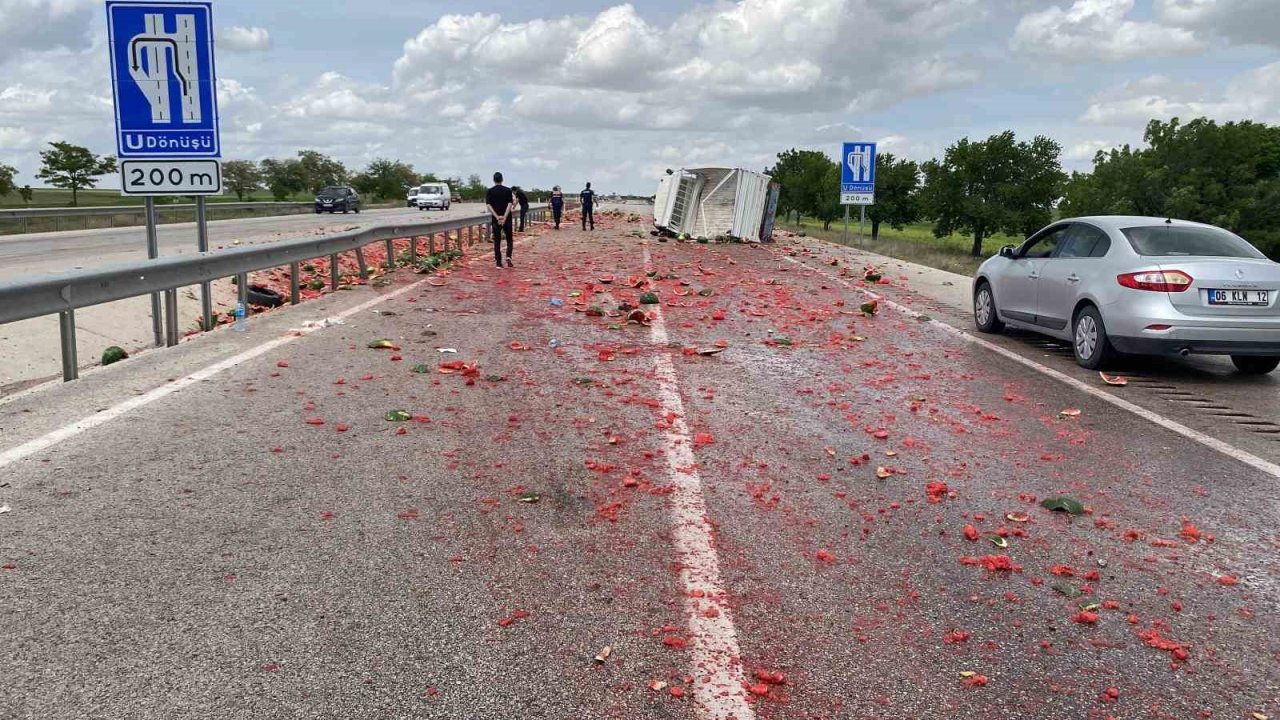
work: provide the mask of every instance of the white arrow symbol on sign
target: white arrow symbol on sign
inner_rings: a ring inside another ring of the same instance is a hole
[[[851,170],[855,182],[868,182],[870,173],[870,161],[869,154],[865,146],[859,146],[850,152],[847,159],[847,162]]]

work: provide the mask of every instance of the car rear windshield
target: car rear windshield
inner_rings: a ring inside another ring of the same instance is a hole
[[[1238,236],[1218,228],[1180,225],[1156,225],[1125,228],[1121,230],[1136,252],[1143,256],[1173,256],[1249,258],[1264,259],[1265,255]]]

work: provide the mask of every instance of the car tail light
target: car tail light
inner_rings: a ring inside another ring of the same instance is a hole
[[[1165,270],[1161,271],[1150,271],[1122,274],[1117,277],[1119,284],[1125,287],[1138,290],[1175,293],[1186,291],[1193,282],[1193,278],[1180,270]]]

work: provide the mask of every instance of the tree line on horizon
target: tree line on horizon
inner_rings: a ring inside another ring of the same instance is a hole
[[[1203,117],[1184,123],[1177,120],[1151,120],[1144,133],[1144,147],[1124,146],[1095,154],[1092,172],[1065,173],[1060,163],[1061,145],[1045,135],[1020,141],[1011,129],[980,140],[962,138],[947,148],[941,157],[920,163],[882,152],[877,158],[876,203],[866,209],[874,239],[884,223],[896,229],[922,221],[930,221],[935,236],[963,235],[972,239],[971,255],[985,255],[985,240],[1000,233],[1024,238],[1059,217],[1119,214],[1177,218],[1214,224],[1243,236],[1273,258],[1280,258],[1280,127],[1249,121],[1219,123]],[[443,179],[398,160],[377,158],[361,171],[351,172],[343,163],[316,150],[301,150],[294,157],[228,161],[223,164],[224,187],[242,200],[264,189],[275,199],[284,200],[334,184],[349,184],[376,202],[403,198],[406,189],[427,182],[445,182],[465,200],[479,200],[488,188],[479,175]],[[827,228],[844,213],[839,201],[840,166],[821,151],[791,149],[778,154],[776,164],[765,171],[781,184],[778,211],[783,218],[813,217]],[[54,142],[41,154],[42,168],[35,176],[73,193],[96,186],[98,177],[116,171],[116,159],[66,142]],[[14,168],[0,162],[0,197],[17,191],[30,203],[31,187],[16,187]],[[532,201],[545,201],[548,191],[526,187]]]
[[[330,185],[350,185],[376,202],[404,199],[408,189],[428,182],[446,182],[452,191],[469,201],[482,199],[488,187],[477,173],[470,175],[465,182],[458,177],[439,177],[431,173],[418,173],[412,165],[397,160],[377,158],[361,171],[352,172],[342,162],[315,150],[300,150],[295,157],[268,158],[258,162],[247,160],[229,160],[222,163],[223,186],[226,192],[234,193],[239,200],[253,199],[254,193],[265,190],[278,202],[305,193],[313,194]],[[35,175],[55,188],[72,190],[72,206],[78,205],[78,191],[96,187],[100,177],[115,172],[118,166],[115,156],[96,156],[88,148],[65,142],[51,142],[49,150],[41,151],[41,170]],[[28,204],[32,201],[33,191],[29,184],[18,188],[15,180],[17,170],[0,162],[0,197],[17,191]],[[531,201],[542,202],[550,196],[550,191],[536,188],[524,188]]]
[[[942,157],[922,163],[878,153],[875,204],[866,208],[874,239],[884,223],[896,229],[925,220],[932,223],[936,238],[959,234],[972,238],[971,255],[981,258],[987,251],[983,241],[999,233],[1025,238],[1058,218],[1097,215],[1137,215],[1175,218],[1213,224],[1239,234],[1274,259],[1280,259],[1280,127],[1249,121],[1219,123],[1203,117],[1184,123],[1175,118],[1169,121],[1151,120],[1144,133],[1144,147],[1124,146],[1095,154],[1092,172],[1065,173],[1060,163],[1061,145],[1043,135],[1021,142],[1010,129],[981,140],[964,138],[947,147]],[[810,217],[821,221],[825,230],[845,212],[839,201],[841,167],[821,151],[791,149],[778,154],[776,164],[765,171],[781,184],[778,212],[784,218]]]

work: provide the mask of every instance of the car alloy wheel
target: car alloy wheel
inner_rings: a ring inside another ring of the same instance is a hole
[[[1096,322],[1091,314],[1084,314],[1077,320],[1074,336],[1075,349],[1078,357],[1082,360],[1087,362],[1092,360],[1098,349],[1099,341],[1099,330]]]
[[[995,334],[1000,333],[1004,328],[1004,323],[1000,320],[994,295],[990,285],[985,281],[981,281],[973,297],[973,317],[979,331],[984,333]]]
[[[989,324],[993,310],[993,306],[992,299],[989,287],[984,286],[979,291],[975,303],[975,316],[979,325],[984,326]]]

